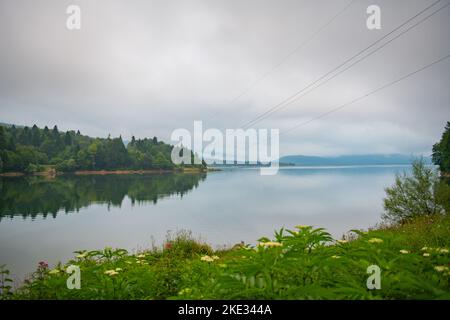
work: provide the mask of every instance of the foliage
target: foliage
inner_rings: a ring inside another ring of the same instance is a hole
[[[0,300],[5,300],[10,298],[13,294],[11,285],[13,281],[9,276],[10,272],[11,271],[7,270],[5,265],[1,265],[0,268]]]
[[[282,230],[275,232],[274,239],[261,238],[257,246],[246,245],[236,246],[231,249],[214,251],[206,244],[192,238],[191,233],[183,232],[168,237],[162,248],[154,248],[148,251],[131,254],[124,250],[107,248],[99,251],[78,251],[76,257],[64,265],[58,264],[52,269],[42,264],[23,286],[14,292],[13,299],[450,299],[450,258],[449,254],[450,240],[450,217],[446,215],[419,216],[404,224],[365,232],[354,230],[354,240],[333,240],[325,230],[306,226],[298,226],[293,230]],[[65,268],[72,263],[80,266],[82,281],[80,290],[67,290]],[[381,268],[381,290],[369,290],[366,285],[368,266],[376,264]]]
[[[385,213],[383,217],[386,221],[395,222],[402,222],[415,217],[423,215],[432,215],[443,211],[442,206],[438,203],[436,195],[439,183],[439,177],[433,168],[426,166],[423,160],[419,159],[414,161],[412,167],[412,175],[408,175],[405,171],[402,175],[397,175],[394,186],[385,189],[387,195],[384,201],[384,205]]]
[[[450,121],[448,121],[446,125],[444,133],[442,135],[441,139],[438,143],[434,144],[433,149],[432,157],[434,164],[439,166],[442,172],[450,173]]]
[[[35,125],[31,128],[27,127],[8,127],[0,125],[0,172],[35,172],[42,165],[53,165],[58,171],[71,172],[78,170],[103,170],[126,169],[140,170],[147,169],[158,169],[171,170],[177,167],[171,162],[171,153],[173,146],[160,141],[155,137],[151,139],[146,138],[136,140],[134,136],[126,148],[121,138],[93,138],[81,135],[79,131],[60,132],[56,126],[51,130],[47,127],[40,129]],[[205,167],[205,163],[201,166],[190,165],[194,167]]]

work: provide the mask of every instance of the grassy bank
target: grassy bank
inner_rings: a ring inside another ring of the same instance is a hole
[[[261,238],[257,246],[238,245],[232,248],[214,251],[210,246],[194,239],[186,232],[167,239],[162,248],[157,248],[131,255],[125,250],[107,248],[100,251],[79,251],[73,260],[50,268],[43,261],[29,280],[12,294],[4,290],[4,297],[15,299],[450,299],[450,219],[448,215],[437,215],[417,218],[406,224],[393,227],[382,227],[367,232],[355,231],[345,240],[333,240],[325,230],[300,225],[293,229],[276,232],[273,239]],[[81,290],[68,290],[66,284],[68,276],[65,271],[68,265],[78,265],[81,270]],[[381,271],[381,290],[367,290],[366,282],[368,277],[367,268],[371,265],[378,265]]]

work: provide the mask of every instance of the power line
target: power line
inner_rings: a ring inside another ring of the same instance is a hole
[[[398,83],[401,81],[406,79],[437,64],[449,58],[450,58],[450,54],[437,60],[401,77],[378,88],[370,92],[351,101],[330,110],[315,117],[311,119],[294,126],[280,133],[284,135],[300,127],[308,124],[316,120],[320,119],[340,110],[378,92]]]
[[[291,101],[277,110],[278,111],[297,101],[303,96],[321,86],[327,82],[331,80],[360,62],[369,56],[375,53],[404,34],[419,25],[432,16],[450,5],[450,3],[448,3],[442,7],[413,25],[385,43],[381,46],[377,48],[345,68],[338,73],[329,78],[328,79],[317,86],[308,91],[304,94],[298,97]]]
[[[341,15],[357,0],[351,0],[347,5],[338,12],[329,20],[319,28],[305,40],[286,55],[277,63],[264,73],[258,78],[232,99],[227,102],[227,105],[232,104],[238,100],[259,84],[263,80],[277,69],[293,56],[296,53],[302,49],[311,41],[317,36],[324,30]],[[218,111],[207,120],[212,120],[220,114]]]
[[[290,104],[297,100],[290,101],[306,90],[312,87],[351,61],[379,43],[398,30],[443,0],[438,0],[433,3],[422,10],[392,30],[388,33],[377,40],[367,47],[363,49],[334,68],[309,84],[305,87],[293,94],[276,105],[270,108],[255,118],[250,121],[246,122],[242,127],[247,128],[261,121],[280,109]],[[443,7],[442,7],[428,16],[412,27],[408,29],[404,32],[402,34],[408,31],[419,24],[423,23],[426,20],[435,14],[449,5],[450,3],[448,3]],[[382,46],[374,51],[365,56],[349,67],[338,73],[334,77],[350,68],[350,67],[363,60],[377,51],[386,45],[387,43]],[[314,89],[320,86],[333,78],[330,78],[318,86],[314,88]],[[388,42],[389,44],[392,40]]]

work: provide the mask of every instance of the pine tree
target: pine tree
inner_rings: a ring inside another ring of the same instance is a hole
[[[448,121],[446,125],[445,129],[440,141],[433,146],[433,150],[432,157],[434,164],[439,165],[441,172],[450,172],[450,121]]]
[[[40,131],[36,125],[33,125],[31,132],[31,141],[33,146],[38,147],[39,147],[42,142],[41,139],[41,135]]]
[[[72,137],[70,133],[70,132],[67,131],[65,134],[64,138],[64,142],[65,146],[71,146],[72,144]]]

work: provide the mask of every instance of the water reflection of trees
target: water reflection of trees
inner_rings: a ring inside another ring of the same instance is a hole
[[[124,198],[128,196],[131,200],[133,205],[150,202],[156,204],[159,199],[172,195],[183,197],[186,193],[195,188],[206,178],[206,174],[165,174],[161,175],[133,175],[99,176],[62,176],[55,179],[45,179],[41,177],[9,178],[0,178],[0,219],[6,217],[20,216],[33,218],[39,215],[56,217],[57,213],[63,210],[67,213],[77,211],[94,203],[98,203],[116,207],[121,205]]]

